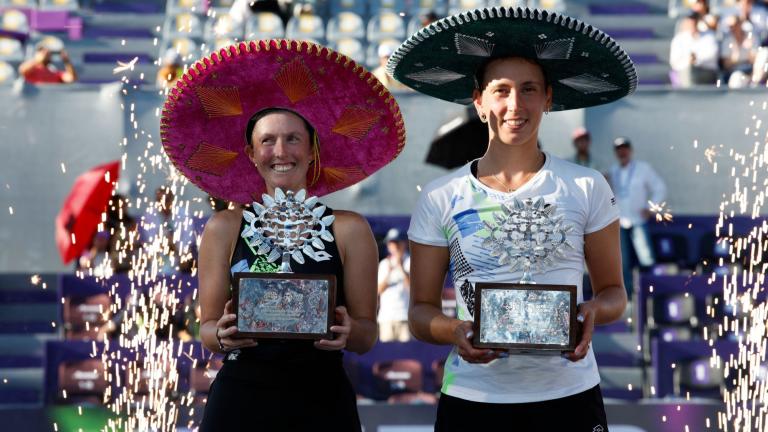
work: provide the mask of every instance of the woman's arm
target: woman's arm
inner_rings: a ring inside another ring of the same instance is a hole
[[[620,319],[627,305],[627,295],[623,284],[619,229],[619,222],[615,221],[602,229],[584,236],[584,253],[593,291],[593,298],[579,305],[579,313],[583,318],[583,331],[581,340],[575,351],[569,354],[568,358],[573,361],[581,360],[587,354],[593,331],[595,325],[608,324]]]
[[[442,289],[449,262],[449,255],[448,248],[411,242],[411,281],[409,312],[409,326],[411,331],[416,338],[432,344],[455,344],[458,348],[459,354],[467,361],[473,363],[486,363],[497,358],[499,353],[493,350],[475,349],[471,344],[471,337],[472,321],[464,321],[446,316],[442,311]]]
[[[233,339],[229,337],[237,331],[236,326],[229,324],[234,321],[234,316],[231,312],[230,297],[230,282],[229,273],[231,256],[240,225],[242,210],[226,210],[214,214],[207,223],[202,236],[199,253],[198,276],[201,308],[200,327],[200,337],[204,346],[211,351],[218,352],[248,346],[252,346],[256,343],[251,339]],[[221,350],[219,346],[219,339],[226,349]]]
[[[337,320],[341,325],[332,326],[330,330],[341,335],[333,340],[323,340],[316,343],[317,348],[330,350],[345,349],[361,354],[370,350],[377,341],[378,329],[376,320],[378,252],[373,234],[365,218],[356,213],[345,211],[335,211],[334,232],[344,268],[344,285],[346,301],[346,307],[338,307],[336,312]]]

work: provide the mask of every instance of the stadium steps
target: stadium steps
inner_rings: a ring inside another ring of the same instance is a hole
[[[37,404],[42,402],[44,372],[42,367],[34,368],[0,368],[0,400],[0,404],[4,407],[11,405],[18,405]]]
[[[34,275],[18,273],[0,274],[0,406],[41,404],[43,389],[43,373],[45,341],[59,338],[59,327],[51,324],[59,321],[58,276],[53,274]]]
[[[667,64],[669,60],[670,41],[665,39],[643,40],[621,40],[621,45],[629,54],[633,59],[636,54],[654,54],[661,63]]]
[[[639,342],[639,335],[630,329],[623,320],[612,327],[620,328],[619,324],[624,324],[627,331],[602,331],[599,326],[593,334],[592,343],[601,378],[601,388],[605,397],[610,398],[628,400],[637,400],[643,397],[645,370],[645,366],[643,362],[642,352],[637,350]]]
[[[642,29],[655,37],[671,39],[674,33],[675,22],[665,14],[654,14],[652,15],[591,15],[584,17],[585,21],[599,28],[613,37],[612,29],[620,39],[621,30],[638,29]]]
[[[81,63],[74,66],[78,69],[79,82],[102,83],[120,81],[123,76],[129,77],[132,83],[142,82],[149,83],[154,83],[158,67],[152,64],[138,63],[134,66],[134,71],[125,71],[115,75],[112,70],[118,65],[115,63],[91,63],[85,64]]]

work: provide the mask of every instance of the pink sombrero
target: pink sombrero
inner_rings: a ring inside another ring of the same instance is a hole
[[[398,106],[392,95],[371,73],[348,57],[322,46],[304,41],[280,40],[261,40],[240,43],[220,50],[194,64],[169,93],[161,118],[161,136],[164,149],[175,166],[193,183],[215,197],[240,203],[260,201],[265,189],[264,181],[244,152],[246,123],[256,113],[268,108],[285,108],[300,114],[316,129],[319,142],[320,168],[315,179],[308,183],[308,193],[321,196],[355,184],[392,161],[401,151],[405,143],[404,123]]]

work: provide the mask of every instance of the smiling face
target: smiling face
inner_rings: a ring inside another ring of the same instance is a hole
[[[490,142],[515,146],[536,145],[539,125],[544,111],[550,108],[552,101],[552,90],[546,83],[542,69],[535,63],[526,59],[514,57],[494,60],[487,64],[482,79],[481,91],[475,90],[473,96],[475,106],[481,117],[485,116],[489,125]]]
[[[296,114],[288,111],[275,111],[265,115],[256,122],[251,135],[251,145],[247,145],[245,151],[264,180],[269,194],[274,194],[274,189],[279,187],[285,191],[289,190],[296,191],[307,188],[307,173],[312,161],[311,140],[311,134],[304,120]]]

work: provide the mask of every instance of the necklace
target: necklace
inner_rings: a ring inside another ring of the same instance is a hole
[[[492,176],[498,184],[502,185],[506,190],[507,188],[507,193],[510,193],[515,191],[515,189],[511,188],[504,182],[495,174],[492,174]]]
[[[497,174],[493,173],[491,175],[495,181],[505,189],[506,189],[506,193],[510,193],[516,191],[516,189],[511,187],[506,183],[500,179]],[[525,184],[528,180],[534,176],[543,165],[545,163],[541,162],[538,166],[537,170],[533,172],[526,175],[522,181],[522,184]],[[542,155],[543,157],[543,152]]]

